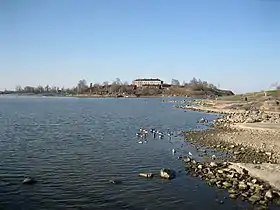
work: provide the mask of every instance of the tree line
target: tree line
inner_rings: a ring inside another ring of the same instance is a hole
[[[218,87],[211,83],[206,82],[208,81],[203,81],[200,79],[196,79],[198,78],[192,77],[194,78],[189,81],[190,82],[183,81],[181,84],[180,81],[176,79],[172,79],[171,84],[174,86],[181,86],[188,87],[194,89],[200,90],[209,89],[218,89]]]
[[[32,86],[28,86],[22,87],[19,85],[16,86],[15,91],[7,91],[7,90],[4,92],[23,93],[44,94],[48,93],[59,94],[80,94],[89,92],[93,92],[93,90],[98,89],[105,89],[109,91],[107,92],[120,92],[121,90],[126,91],[124,90],[126,86],[131,86],[126,82],[122,82],[118,77],[116,80],[111,83],[107,82],[103,82],[102,84],[96,83],[95,84],[91,83],[88,84],[86,80],[84,79],[79,80],[76,86],[69,88],[54,86],[47,85],[45,86],[39,85],[36,87]]]
[[[22,87],[19,85],[16,86],[15,91],[5,91],[8,92],[23,94],[65,94],[63,95],[72,94],[92,94],[103,95],[107,94],[111,95],[122,94],[124,93],[128,95],[132,94],[149,95],[161,94],[163,91],[155,88],[144,87],[142,88],[137,88],[126,82],[121,81],[121,79],[117,78],[113,82],[109,83],[110,82],[96,83],[89,83],[84,79],[79,80],[76,86],[69,88],[60,87],[47,85],[45,86],[39,85],[36,87],[32,86],[28,86]],[[218,89],[215,85],[194,77],[188,82],[183,81],[182,83],[176,79],[172,79],[170,85],[175,87],[186,88],[190,88],[194,90],[200,91],[212,89]]]

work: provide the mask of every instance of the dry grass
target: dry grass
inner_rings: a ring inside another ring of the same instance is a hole
[[[280,99],[280,89],[276,90],[272,90],[257,92],[242,94],[235,95],[231,96],[227,96],[219,97],[218,100],[229,101],[245,101],[245,97],[246,97],[248,102],[254,101],[258,100],[263,101],[267,100],[268,98],[271,99]],[[266,95],[265,97],[265,93],[266,91]]]
[[[266,95],[264,91],[260,92],[257,92],[242,94],[231,96],[227,96],[219,97],[218,100],[212,102],[216,103],[212,107],[225,106],[230,109],[239,110],[260,110],[276,112],[280,112],[280,89],[277,90],[272,90],[266,91]],[[244,99],[247,98],[247,100]]]

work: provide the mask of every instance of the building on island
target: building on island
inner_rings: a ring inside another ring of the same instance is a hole
[[[137,79],[132,82],[132,85],[136,87],[157,87],[161,88],[163,84],[163,81],[157,78],[155,79],[156,78],[152,78],[148,79]]]

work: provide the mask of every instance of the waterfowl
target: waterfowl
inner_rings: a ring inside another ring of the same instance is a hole
[[[142,136],[141,133],[136,133],[137,138],[138,137],[141,137]]]

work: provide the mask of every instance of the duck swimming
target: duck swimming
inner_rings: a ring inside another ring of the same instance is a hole
[[[150,129],[151,134],[152,133],[156,133],[156,131],[153,127],[152,129]]]
[[[140,133],[136,133],[137,138],[138,137],[142,137],[142,134]]]

